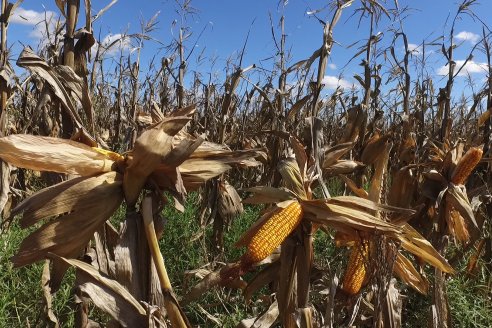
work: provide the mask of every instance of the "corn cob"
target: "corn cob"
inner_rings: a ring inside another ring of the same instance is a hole
[[[357,242],[353,248],[350,255],[349,260],[345,273],[343,281],[342,290],[349,295],[353,295],[359,292],[365,279],[366,273],[366,263],[368,259],[369,247],[369,243],[366,239],[361,242]]]
[[[463,184],[468,177],[479,162],[481,160],[483,152],[480,148],[472,147],[462,157],[459,161],[452,174],[451,181],[454,184]]]
[[[260,228],[252,238],[248,245],[246,253],[242,256],[241,260],[242,268],[245,269],[253,264],[258,262],[264,259],[274,251],[284,240],[298,225],[301,221],[303,215],[301,206],[297,201],[293,202],[283,209],[274,213]]]

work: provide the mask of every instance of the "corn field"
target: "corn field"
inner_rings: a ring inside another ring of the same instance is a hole
[[[244,52],[255,37],[247,36],[243,47],[220,68],[223,74],[207,76],[188,68],[191,60],[203,61],[204,54],[193,54],[189,30],[182,19],[172,42],[165,47],[166,56],[143,67],[142,55],[156,28],[158,15],[142,22],[141,33],[122,35],[138,47],[132,53],[117,52],[108,67],[108,51],[119,43],[101,45],[92,24],[118,3],[110,0],[97,13],[89,0],[55,0],[60,15],[55,24],[46,24],[47,40],[36,50],[26,46],[15,60],[11,57],[8,34],[9,20],[22,3],[2,1],[0,68],[0,210],[2,214],[0,232],[4,237],[19,228],[25,234],[11,258],[0,257],[0,266],[17,270],[42,265],[39,281],[40,297],[31,304],[40,304],[37,318],[22,318],[15,324],[28,327],[241,327],[408,327],[417,307],[424,315],[412,327],[459,327],[456,309],[449,302],[453,279],[460,277],[486,301],[479,309],[492,314],[492,204],[490,163],[492,140],[492,33],[487,23],[491,14],[480,13],[477,0],[449,4],[450,13],[443,37],[419,45],[437,53],[446,64],[447,74],[439,79],[426,72],[426,52],[411,50],[404,27],[406,9],[396,0],[330,0],[313,14],[320,23],[320,38],[305,59],[293,62],[284,26],[287,16],[272,18],[271,32],[276,48],[271,67],[243,61]],[[167,258],[174,255],[160,243],[171,231],[164,211],[184,212],[189,196],[197,200],[192,219],[197,231],[186,231],[203,249],[206,259],[195,268],[183,262],[178,282]],[[346,60],[360,62],[353,87],[326,88],[324,79],[331,54],[338,49],[337,26],[341,23],[357,25],[367,35],[350,49],[354,56]],[[455,58],[456,30],[464,16],[472,17],[482,33],[463,64]],[[466,100],[454,83],[477,52],[487,59],[485,81],[470,81]],[[52,305],[65,285],[70,283],[71,319],[61,318]],[[258,214],[232,243],[228,242],[234,222],[251,208]],[[181,17],[196,14],[190,0],[176,1]],[[233,324],[224,324],[232,304],[241,304],[243,311]],[[392,29],[379,32],[381,22],[391,22]],[[483,327],[492,326],[492,315],[481,320]],[[5,309],[13,318],[18,310],[11,305]],[[243,255],[230,257],[232,246]]]

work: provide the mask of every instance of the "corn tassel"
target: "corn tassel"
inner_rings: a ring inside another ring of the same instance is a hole
[[[241,260],[242,268],[245,269],[253,264],[258,262],[264,259],[274,251],[300,223],[303,216],[301,205],[296,201],[290,204],[282,210],[278,211],[266,221],[252,238],[248,245],[246,253],[242,256]]]
[[[353,248],[350,255],[349,260],[345,273],[343,281],[342,290],[349,295],[353,295],[358,293],[362,286],[367,272],[366,263],[368,259],[369,247],[369,243],[366,239],[361,242],[357,242]]]
[[[472,147],[462,157],[459,161],[452,174],[451,181],[454,184],[463,184],[468,177],[476,166],[480,161],[482,157],[483,152],[480,148]]]

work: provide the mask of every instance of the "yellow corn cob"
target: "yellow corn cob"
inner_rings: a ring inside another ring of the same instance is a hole
[[[366,239],[361,242],[357,242],[353,248],[350,255],[349,260],[345,273],[343,281],[342,290],[348,294],[351,295],[358,293],[361,288],[365,278],[366,274],[366,263],[368,259],[369,243]]]
[[[482,157],[483,152],[480,148],[472,147],[463,156],[459,161],[452,174],[451,182],[455,184],[463,184],[475,167],[478,164]]]
[[[248,245],[246,253],[242,256],[241,261],[243,269],[245,269],[251,265],[264,259],[274,251],[284,240],[298,225],[301,221],[303,215],[301,205],[296,201],[290,204],[282,210],[278,211],[274,214],[266,221],[252,238]]]

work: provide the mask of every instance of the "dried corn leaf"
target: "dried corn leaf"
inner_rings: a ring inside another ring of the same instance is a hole
[[[278,305],[276,300],[270,306],[266,312],[256,318],[244,319],[235,327],[238,328],[267,328],[272,327],[275,322],[276,322],[279,315],[279,310]]]
[[[126,200],[128,205],[133,206],[136,202],[142,189],[145,184],[148,177],[158,166],[164,157],[170,153],[172,148],[172,136],[179,132],[190,119],[186,117],[176,117],[172,118],[168,118],[145,131],[137,138],[134,148],[128,160],[128,166],[125,171],[123,184]]]
[[[398,252],[395,263],[394,268],[395,274],[407,284],[422,294],[427,295],[429,287],[429,283],[427,279],[421,275],[415,268],[409,259],[408,259],[399,252]]]
[[[330,166],[324,169],[327,176],[335,176],[341,174],[350,174],[359,169],[365,166],[363,163],[351,160],[338,160],[338,161]]]
[[[404,224],[401,234],[397,234],[396,238],[400,240],[402,248],[410,252],[424,260],[426,262],[430,264],[444,272],[453,274],[455,272],[453,268],[449,265],[445,258],[439,254],[435,248],[418,232],[412,227],[408,224]]]
[[[296,194],[296,196],[303,199],[307,198],[306,192],[304,188],[302,176],[297,162],[294,158],[290,158],[280,162],[278,166],[278,170],[282,177],[282,180],[287,189],[291,191]]]
[[[78,114],[76,107],[72,101],[69,93],[61,81],[61,77],[57,73],[54,68],[34,53],[32,49],[28,47],[25,47],[19,56],[17,63],[18,66],[29,69],[32,72],[38,75],[47,82],[64,107],[75,123],[78,128],[82,127],[82,121]]]
[[[462,186],[450,184],[447,190],[446,195],[446,202],[453,206],[466,220],[472,223],[474,227],[478,228],[478,226],[470,203],[466,194],[466,189]]]
[[[125,327],[147,327],[146,318],[147,313],[144,307],[120,284],[116,281],[103,276],[92,266],[84,262],[78,260],[68,259],[52,255],[56,258],[76,268],[78,272],[79,286],[82,292],[89,297],[96,306],[116,320]]]
[[[120,240],[114,250],[115,258],[115,264],[116,278],[136,299],[141,300],[147,299],[150,285],[149,278],[150,252],[145,234],[141,216],[137,213],[132,213],[127,215],[120,228]]]
[[[323,163],[322,167],[327,168],[332,165],[336,163],[336,162],[353,148],[354,144],[353,142],[346,142],[348,143],[344,143],[338,144],[325,150],[324,155]]]
[[[329,204],[336,204],[348,207],[349,208],[359,208],[357,209],[368,211],[368,210],[398,213],[409,216],[415,214],[415,211],[411,209],[407,209],[399,207],[392,206],[375,202],[368,199],[352,196],[337,196],[325,201]]]
[[[418,184],[412,170],[408,167],[403,167],[394,174],[393,175],[392,183],[388,195],[388,205],[396,206],[404,208],[408,208],[412,203],[415,192]]]
[[[218,160],[187,159],[183,164],[179,166],[179,170],[184,184],[187,190],[195,190],[202,186],[204,182],[221,174],[231,169],[231,166]],[[158,168],[155,172],[159,172],[162,168]]]
[[[123,199],[120,189],[121,185],[121,181],[116,181],[113,173],[109,173],[106,181],[104,185],[107,190],[103,188],[98,189],[105,198],[98,197],[105,200],[94,203],[83,211],[78,211],[67,214],[46,223],[23,240],[16,255],[12,259],[14,266],[18,267],[33,263],[45,258],[49,252],[66,257],[70,257],[77,256],[90,240],[96,230],[107,220],[108,220],[121,203]]]
[[[247,303],[252,299],[253,294],[276,279],[278,275],[280,267],[280,261],[276,261],[269,265],[268,265],[261,271],[250,281],[245,289],[244,288],[243,294],[244,298]]]
[[[164,166],[172,167],[176,167],[180,165],[192,155],[199,147],[203,143],[204,139],[200,137],[196,139],[186,139],[182,140],[179,144],[175,145],[171,152],[164,157],[162,161]]]
[[[284,201],[295,198],[295,194],[289,191],[288,189],[278,188],[267,186],[259,186],[245,189],[243,190],[247,192],[251,192],[254,196],[249,197],[243,201],[243,203],[252,204],[261,204],[276,203]]]
[[[12,215],[23,213],[20,223],[23,228],[32,225],[41,219],[77,211],[82,212],[91,208],[102,199],[111,198],[113,193],[122,194],[121,185],[121,175],[116,172],[109,172],[95,177],[80,177],[65,181],[58,184],[41,190],[26,199],[13,210]]]
[[[226,222],[229,222],[244,211],[240,196],[238,194],[235,188],[226,181],[220,181],[218,186],[219,190],[218,205],[218,211],[220,216],[226,220]]]
[[[45,261],[43,268],[41,279],[41,285],[43,292],[43,312],[47,319],[52,323],[47,326],[58,328],[59,324],[58,320],[53,311],[52,304],[52,295],[50,285],[50,274],[49,261]]]
[[[111,171],[114,161],[107,156],[83,144],[68,140],[56,138],[19,134],[0,138],[0,158],[15,166],[38,171],[47,171],[87,176]]]
[[[352,208],[345,205],[330,204],[325,200],[314,200],[310,201],[302,201],[301,203],[306,217],[315,223],[325,224],[338,230],[346,229],[349,233],[353,233],[353,230],[358,230],[372,232],[376,230],[386,232],[397,233],[400,231],[400,227],[383,221],[371,214],[372,208],[366,209],[364,210],[357,207]]]
[[[368,197],[368,195],[367,191],[362,188],[359,188],[354,181],[344,175],[339,175],[339,176],[346,184],[353,193],[357,196],[361,198],[367,199]]]

